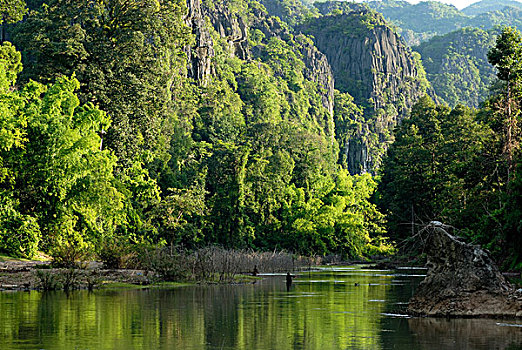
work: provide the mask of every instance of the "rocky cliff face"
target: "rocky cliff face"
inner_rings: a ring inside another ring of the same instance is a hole
[[[303,45],[300,49],[302,55],[302,59],[306,67],[304,72],[306,78],[315,82],[319,85],[322,93],[322,98],[323,106],[328,109],[329,113],[333,116],[334,102],[334,83],[333,72],[326,56],[317,49],[312,43]]]
[[[273,17],[261,7],[250,8],[252,23],[247,23],[244,16],[231,12],[226,4],[217,1],[211,6],[205,6],[198,0],[187,0],[187,9],[186,24],[190,27],[195,38],[194,45],[186,50],[189,59],[188,70],[190,76],[205,85],[214,73],[214,69],[212,65],[212,59],[215,55],[212,37],[206,21],[207,19],[217,34],[228,41],[229,52],[245,61],[256,57],[257,48],[248,46],[248,38],[249,30],[260,30],[267,39],[274,37],[287,41],[293,38],[287,27],[277,19]],[[320,52],[311,42],[296,47],[305,65],[304,74],[306,78],[315,82],[320,86],[323,105],[333,116],[334,97],[334,82],[332,70],[325,55]],[[333,129],[328,132],[333,135]]]
[[[231,52],[236,56],[242,59],[248,59],[248,45],[247,41],[248,37],[247,25],[244,18],[238,14],[232,13],[226,4],[217,0],[214,4],[213,8],[205,7],[203,9],[204,14],[209,18],[212,25],[216,31],[222,38],[226,38]]]
[[[193,46],[185,49],[189,60],[188,68],[189,76],[199,81],[201,85],[206,85],[210,77],[214,72],[212,65],[212,59],[215,55],[214,48],[214,43],[206,20],[208,19],[215,30],[219,35],[227,40],[231,52],[238,57],[242,59],[248,59],[248,47],[247,40],[248,38],[247,25],[242,17],[236,14],[231,13],[225,4],[218,2],[211,7],[202,5],[200,0],[187,0],[187,6],[188,12],[185,18],[185,23],[191,28],[195,40]]]
[[[522,317],[522,295],[520,291],[516,291],[513,287],[502,275],[487,252],[476,246],[465,243],[447,232],[448,227],[438,222],[433,222],[418,233],[424,243],[426,252],[428,256],[428,269],[426,277],[417,290],[409,304],[408,311],[414,314],[431,316],[458,317]]]
[[[248,60],[256,56],[256,48],[249,47],[248,42],[249,30],[260,30],[266,38],[277,37],[286,41],[292,40],[292,36],[288,29],[281,21],[273,17],[262,7],[253,7],[248,9],[252,23],[246,23],[247,14],[232,13],[225,2],[215,1],[210,6],[202,4],[200,0],[187,0],[187,7],[188,11],[185,22],[190,27],[195,38],[195,44],[186,50],[189,59],[188,70],[190,76],[205,85],[214,73],[214,69],[212,65],[212,59],[215,55],[212,37],[206,21],[207,18],[212,27],[222,38],[226,38],[229,46],[229,52],[244,60]],[[306,67],[304,73],[306,78],[315,82],[320,86],[323,104],[333,116],[334,97],[334,82],[332,70],[325,55],[316,48],[312,43],[302,45],[297,48]]]
[[[187,0],[187,6],[188,12],[184,22],[192,29],[192,33],[194,36],[194,45],[185,49],[188,59],[188,75],[199,82],[203,85],[207,84],[209,77],[213,74],[212,59],[214,56],[214,44],[210,33],[206,25],[201,6],[200,0]]]
[[[357,104],[365,107],[365,116],[368,122],[368,128],[362,127],[340,147],[348,153],[340,156],[350,160],[349,171],[353,173],[373,171],[378,167],[383,150],[391,140],[392,130],[407,113],[416,100],[426,92],[425,81],[413,55],[396,33],[388,27],[380,15],[362,6],[354,6],[339,14],[325,16],[311,20],[298,28],[303,33],[313,35],[316,46],[326,55],[334,73],[336,88],[353,96]]]

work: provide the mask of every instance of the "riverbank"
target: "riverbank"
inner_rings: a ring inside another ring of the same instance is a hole
[[[68,279],[66,283],[70,289],[110,289],[131,288],[135,289],[148,288],[169,288],[203,283],[210,284],[218,283],[235,284],[253,283],[262,278],[253,276],[249,273],[235,273],[231,279],[219,280],[219,276],[203,280],[193,280],[165,281],[158,273],[144,269],[105,269],[103,263],[93,261],[83,264],[83,268],[74,269],[54,268],[50,259],[42,255],[42,260],[30,260],[16,259],[0,255],[0,291],[15,291],[45,289],[63,289],[63,285],[57,288],[63,279]],[[346,261],[341,264],[339,262],[326,264],[331,266],[344,265],[365,264],[369,269],[392,270],[404,265],[397,261],[384,260],[386,261],[360,261],[352,262]],[[520,274],[510,274],[512,283],[521,286]]]
[[[144,270],[110,269],[103,269],[101,263],[91,263],[84,269],[69,269],[53,268],[50,261],[37,261],[17,260],[13,259],[9,260],[0,261],[0,290],[19,290],[42,289],[50,288],[52,284],[56,284],[69,273],[68,284],[71,284],[72,289],[83,288],[97,288],[112,284],[131,285],[137,286],[150,284],[152,283],[150,274]]]
[[[156,273],[148,270],[138,269],[105,269],[102,263],[96,262],[87,262],[84,268],[69,269],[65,268],[54,268],[50,260],[31,260],[15,259],[3,256],[0,260],[0,291],[12,291],[58,289],[111,289],[132,288],[136,289],[147,288],[170,288],[201,283],[216,283],[220,281],[183,281],[177,282],[165,281]],[[261,278],[243,274],[236,274],[228,283],[253,283]]]

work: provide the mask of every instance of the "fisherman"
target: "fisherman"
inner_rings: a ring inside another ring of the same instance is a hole
[[[286,276],[286,283],[287,291],[289,291],[292,284],[292,280],[295,276],[292,275],[288,272]]]

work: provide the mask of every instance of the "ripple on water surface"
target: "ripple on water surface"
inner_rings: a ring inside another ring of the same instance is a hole
[[[248,350],[289,349],[316,350],[359,349],[457,350],[522,349],[522,322],[486,320],[456,320],[417,318],[404,314],[408,300],[424,276],[425,270],[403,268],[398,271],[373,270],[358,266],[324,267],[312,272],[300,273],[287,292],[284,274],[263,274],[264,279],[254,284],[227,286],[192,286],[167,290],[132,290],[61,293],[0,293],[0,350],[68,350],[72,349],[111,350],[177,349],[196,350]]]

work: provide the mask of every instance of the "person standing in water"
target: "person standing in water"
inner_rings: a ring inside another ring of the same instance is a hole
[[[287,291],[289,291],[292,284],[292,279],[296,276],[293,276],[288,272],[286,276],[286,283]]]

